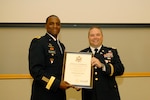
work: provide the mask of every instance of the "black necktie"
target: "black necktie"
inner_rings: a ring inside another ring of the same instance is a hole
[[[94,50],[96,55],[97,52],[98,54],[98,49],[96,48]]]
[[[57,43],[61,52],[62,55],[63,53],[62,48],[58,40],[57,39]]]

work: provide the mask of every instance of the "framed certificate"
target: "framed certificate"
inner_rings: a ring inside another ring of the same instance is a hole
[[[64,63],[63,70],[62,79],[67,82],[77,87],[84,88],[92,88],[93,86],[93,68],[91,67],[91,63],[92,53],[78,52],[65,52]]]

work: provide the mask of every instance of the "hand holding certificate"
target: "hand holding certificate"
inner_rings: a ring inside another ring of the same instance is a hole
[[[63,73],[63,77],[62,77],[64,81],[66,81],[74,86],[81,88],[92,88],[93,84],[92,81],[93,83],[92,79],[93,79],[92,75],[93,77],[93,70],[91,66],[91,62],[92,54],[90,53],[85,53],[81,52],[83,53],[79,52],[80,53],[74,52],[67,52],[65,53],[64,66]]]

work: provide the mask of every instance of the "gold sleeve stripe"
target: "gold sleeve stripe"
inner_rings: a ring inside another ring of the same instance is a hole
[[[109,64],[111,68],[111,71],[110,76],[112,76],[114,72],[114,68],[112,64]]]
[[[43,75],[42,80],[48,83],[49,81],[50,80],[46,77],[44,76]]]
[[[55,79],[54,75],[53,77],[52,75],[49,81],[46,86],[46,89],[50,90],[51,87]]]

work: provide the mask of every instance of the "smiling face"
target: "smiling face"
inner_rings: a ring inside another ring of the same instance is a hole
[[[92,28],[89,30],[88,37],[90,45],[91,46],[95,48],[100,47],[98,46],[102,45],[103,40],[103,36],[102,32],[99,28],[93,27],[95,28]]]
[[[57,38],[57,34],[58,35],[60,31],[61,25],[59,18],[56,16],[52,16],[48,18],[46,22],[46,28],[47,32],[54,36],[56,38]]]

